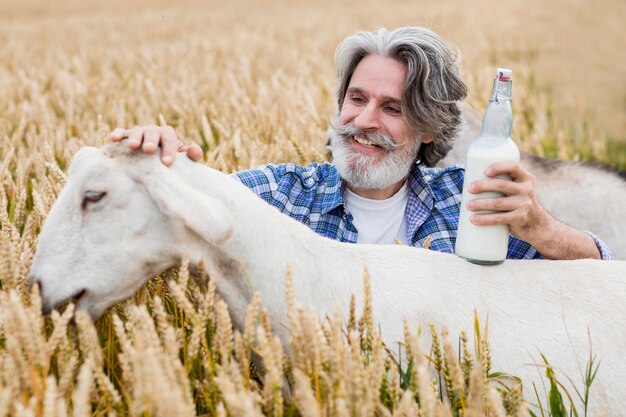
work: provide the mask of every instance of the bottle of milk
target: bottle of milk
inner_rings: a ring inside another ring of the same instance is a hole
[[[502,193],[490,192],[475,194],[468,193],[468,185],[475,181],[486,178],[485,171],[487,167],[496,162],[509,161],[519,162],[520,156],[518,148],[511,139],[512,121],[511,99],[512,81],[512,70],[499,68],[494,81],[491,99],[484,116],[480,137],[472,142],[468,150],[458,230],[455,249],[455,253],[473,263],[485,265],[492,265],[501,263],[506,259],[509,236],[509,225],[476,226],[470,222],[470,216],[481,212],[471,212],[465,207],[468,201],[477,198],[483,198],[502,197]],[[512,179],[506,175],[499,178]],[[489,211],[480,211],[484,213]]]

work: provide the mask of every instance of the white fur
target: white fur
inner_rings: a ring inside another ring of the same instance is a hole
[[[520,163],[534,176],[536,194],[543,207],[557,219],[576,228],[592,232],[605,242],[617,259],[626,260],[626,185],[626,179],[619,176],[616,172],[598,165],[593,165],[576,162],[552,160],[532,156],[522,151]],[[438,165],[442,167],[459,163],[465,164],[469,143],[480,135],[481,121],[479,115],[465,104],[460,103],[464,123],[463,128],[455,140],[454,147]]]
[[[380,325],[385,342],[395,351],[402,336],[402,321],[405,316],[413,322],[447,327],[453,335],[472,327],[475,309],[481,318],[489,318],[489,334],[493,355],[493,369],[519,375],[526,383],[526,394],[532,392],[530,382],[539,380],[544,371],[531,364],[541,363],[539,352],[544,352],[563,381],[568,374],[580,387],[580,375],[589,353],[589,332],[594,352],[602,362],[592,390],[592,406],[597,410],[605,406],[615,414],[626,409],[623,385],[626,372],[626,263],[617,261],[508,261],[496,267],[475,266],[453,255],[404,246],[344,244],[318,236],[306,226],[278,212],[233,178],[180,156],[169,170],[154,157],[128,151],[124,143],[99,149],[85,148],[75,156],[66,186],[48,216],[41,234],[30,278],[41,282],[44,304],[51,307],[86,289],[78,305],[97,317],[112,304],[130,296],[151,277],[178,262],[184,253],[195,266],[204,258],[208,272],[213,270],[219,292],[228,304],[236,326],[240,327],[253,292],[260,292],[274,328],[285,343],[288,339],[287,311],[284,293],[287,264],[293,268],[297,300],[323,317],[340,304],[345,312],[351,294],[361,295],[364,269],[368,269],[372,286],[374,318]],[[101,201],[80,208],[86,191],[107,191]]]

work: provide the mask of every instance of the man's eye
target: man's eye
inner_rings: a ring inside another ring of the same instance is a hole
[[[89,191],[85,192],[84,197],[82,203],[82,207],[83,209],[87,207],[90,203],[95,203],[101,200],[105,197],[106,193],[107,192],[93,191]]]
[[[354,96],[350,99],[353,103],[357,104],[361,104],[365,102],[365,101],[362,97]]]
[[[388,113],[393,114],[401,114],[401,110],[397,108],[393,107],[386,106],[385,109]]]

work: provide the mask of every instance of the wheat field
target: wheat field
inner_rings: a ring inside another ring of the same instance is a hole
[[[462,52],[462,71],[470,89],[469,103],[482,112],[489,94],[492,74],[497,65],[515,69],[514,135],[521,148],[543,156],[599,161],[626,168],[626,103],[624,50],[626,37],[621,28],[626,12],[626,3],[620,0],[598,0],[592,4],[581,1],[531,2],[483,0],[469,6],[463,2],[387,1],[306,2],[302,1],[95,1],[61,0],[57,2],[0,0],[0,335],[0,416],[190,416],[336,416],[524,416],[530,412],[514,382],[496,391],[497,381],[507,378],[489,367],[489,344],[478,323],[470,323],[458,346],[444,329],[421,329],[439,336],[424,352],[418,341],[417,329],[406,329],[405,355],[400,362],[382,348],[368,309],[353,313],[348,323],[334,317],[324,324],[291,301],[292,341],[287,354],[274,334],[257,300],[250,306],[244,331],[233,333],[226,306],[217,296],[208,277],[190,277],[186,265],[157,277],[127,302],[114,308],[96,323],[69,307],[43,318],[37,293],[31,294],[25,284],[41,225],[64,183],[71,156],[83,145],[103,145],[113,127],[143,124],[171,124],[184,141],[201,144],[208,165],[230,172],[269,162],[305,162],[325,159],[325,130],[335,110],[333,53],[338,41],[357,30],[420,24],[434,29]],[[365,301],[377,295],[364,293]]]

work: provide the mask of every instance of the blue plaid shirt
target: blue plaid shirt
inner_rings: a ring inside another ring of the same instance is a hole
[[[307,225],[318,234],[338,241],[356,243],[358,232],[354,225],[352,216],[346,208],[343,196],[344,185],[336,168],[330,163],[312,163],[303,167],[288,162],[287,164],[272,164],[232,174],[233,176],[270,204],[276,207],[282,212]],[[420,165],[413,169],[408,179],[408,184],[410,189],[407,206],[405,213],[411,246],[423,247],[430,239],[429,248],[441,252],[454,253],[464,175],[464,168],[460,165],[455,165],[445,168],[428,168]],[[510,236],[507,258],[520,259],[542,258],[541,254],[527,242]],[[605,244],[592,235],[604,259],[612,259],[612,254]]]

